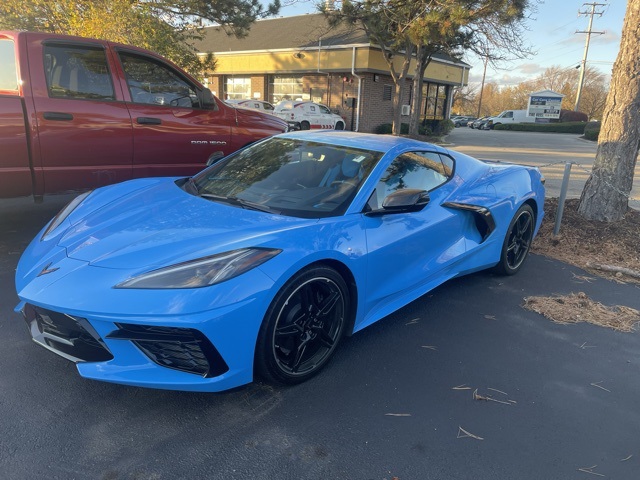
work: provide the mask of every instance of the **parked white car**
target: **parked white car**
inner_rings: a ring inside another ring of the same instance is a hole
[[[345,130],[345,122],[343,118],[336,114],[332,113],[328,107],[320,104],[308,101],[283,101],[275,105],[274,114],[289,123],[290,127],[301,130],[318,129],[326,129]]]
[[[248,108],[259,110],[267,113],[274,114],[274,106],[270,102],[258,100],[246,99],[239,100],[235,99],[231,99],[224,101],[228,104],[239,107]]]

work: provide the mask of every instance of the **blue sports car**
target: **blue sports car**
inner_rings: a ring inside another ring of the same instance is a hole
[[[46,225],[21,256],[16,275],[19,306],[35,343],[75,363],[82,377],[137,386],[195,391],[219,391],[246,384],[258,376],[267,381],[294,384],[312,377],[326,365],[342,338],[367,327],[453,277],[488,268],[510,276],[521,268],[543,217],[544,181],[537,169],[515,165],[487,163],[434,145],[397,137],[328,131],[287,133],[258,142],[219,161],[192,178],[144,178],[102,188],[78,196]]]

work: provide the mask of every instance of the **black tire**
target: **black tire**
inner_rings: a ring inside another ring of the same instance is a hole
[[[502,247],[500,261],[494,268],[495,272],[502,275],[514,275],[520,270],[529,252],[535,227],[535,216],[532,209],[528,204],[523,204],[517,211],[510,223]]]
[[[310,123],[307,121],[302,121],[300,124],[300,129],[303,130],[310,130]]]
[[[344,130],[345,126],[344,123],[339,121],[335,125],[335,130]]]
[[[336,348],[343,334],[350,308],[350,300],[347,286],[340,274],[333,269],[325,266],[317,266],[302,270],[292,277],[276,295],[267,311],[259,332],[254,363],[256,373],[267,381],[285,384],[295,384],[303,382],[315,375],[326,365]]]

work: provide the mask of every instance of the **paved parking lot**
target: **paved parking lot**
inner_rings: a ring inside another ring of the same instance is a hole
[[[576,134],[557,134],[530,132],[518,132],[493,130],[487,131],[461,127],[454,129],[447,139],[447,147],[481,159],[511,162],[539,166],[546,178],[547,195],[557,197],[559,195],[566,162],[575,162],[571,170],[568,194],[569,198],[579,198],[585,183],[590,175],[597,149],[597,143],[582,139]],[[630,204],[634,209],[640,209],[640,162],[637,162]]]
[[[640,379],[640,337],[586,325],[560,326],[521,308],[523,296],[583,291],[600,302],[640,308],[639,288],[598,280],[587,283],[575,276],[585,273],[544,257],[532,256],[518,276],[505,278],[483,272],[454,280],[344,342],[329,367],[311,382],[288,389],[256,383],[224,394],[199,394],[140,389],[80,379],[72,364],[33,344],[20,317],[12,311],[17,301],[13,287],[13,274],[19,255],[30,239],[68,198],[61,197],[36,206],[26,200],[0,201],[0,427],[0,473],[6,479],[375,479],[581,479],[593,476],[577,469],[598,465],[591,471],[617,479],[637,479],[640,468]],[[474,389],[479,393],[511,404],[472,399]],[[462,429],[482,439],[464,436]]]

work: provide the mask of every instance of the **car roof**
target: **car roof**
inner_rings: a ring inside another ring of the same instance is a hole
[[[398,136],[388,135],[372,134],[344,131],[324,130],[322,131],[300,131],[287,133],[278,135],[278,137],[301,139],[306,141],[319,142],[336,145],[377,151],[382,152],[386,152],[396,147],[413,148],[428,148],[435,151],[442,152],[446,151],[442,148],[429,143]]]

